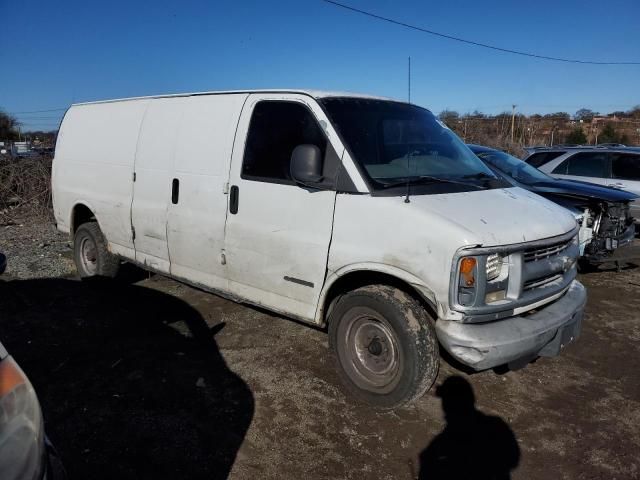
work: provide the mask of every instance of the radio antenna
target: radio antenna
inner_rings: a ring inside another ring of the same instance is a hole
[[[406,191],[406,195],[404,203],[410,203],[409,196],[410,185],[409,176],[410,165],[409,144],[407,144],[407,174]],[[408,103],[411,104],[411,59],[409,55],[408,60]]]
[[[408,60],[408,103],[411,103],[411,58],[409,55]]]

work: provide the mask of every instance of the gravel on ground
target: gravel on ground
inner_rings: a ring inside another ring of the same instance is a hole
[[[60,277],[76,273],[72,258],[71,242],[69,236],[58,231],[55,226],[53,219],[34,217],[25,214],[17,217],[10,224],[0,225],[0,250],[9,258],[6,273],[7,277],[24,279]]]
[[[581,337],[555,358],[542,358],[519,371],[469,373],[442,361],[436,386],[454,377],[470,386],[475,399],[475,420],[461,423],[444,409],[435,387],[413,405],[394,411],[379,411],[354,401],[341,387],[327,343],[326,333],[261,310],[234,303],[158,275],[133,282],[76,281],[67,236],[57,233],[50,222],[25,221],[0,229],[0,249],[9,256],[9,275],[0,277],[0,339],[29,376],[39,395],[48,435],[59,450],[71,479],[221,478],[242,479],[397,479],[434,478],[431,467],[434,457],[454,465],[494,462],[505,468],[503,478],[524,479],[640,479],[640,273],[639,262],[626,264],[620,272],[608,264],[581,277],[589,296]]]

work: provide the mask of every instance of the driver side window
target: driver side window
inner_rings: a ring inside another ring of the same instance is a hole
[[[327,148],[327,141],[314,116],[304,105],[295,102],[277,101],[261,101],[255,106],[252,116],[245,148],[241,177],[245,179],[275,183],[294,184],[290,174],[290,161],[292,152],[298,145],[307,144],[315,145],[320,149],[323,159]]]

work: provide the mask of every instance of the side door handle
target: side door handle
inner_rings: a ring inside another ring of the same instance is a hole
[[[621,189],[625,188],[625,185],[621,183],[612,183],[614,184],[609,184],[606,186],[611,187]]]
[[[172,191],[171,198],[172,204],[177,204],[179,200],[179,180],[175,177],[172,182]]]
[[[229,209],[231,214],[237,214],[238,210],[239,202],[239,190],[238,186],[234,185],[232,185],[230,190]]]

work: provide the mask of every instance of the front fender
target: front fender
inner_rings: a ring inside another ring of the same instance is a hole
[[[316,309],[315,322],[319,325],[324,325],[325,305],[327,296],[335,282],[346,275],[354,273],[369,272],[381,273],[395,278],[407,284],[419,293],[431,306],[440,316],[441,308],[432,289],[428,286],[419,278],[407,271],[387,264],[371,262],[364,263],[356,263],[344,266],[335,271],[329,271],[328,275],[319,298],[317,310]]]

